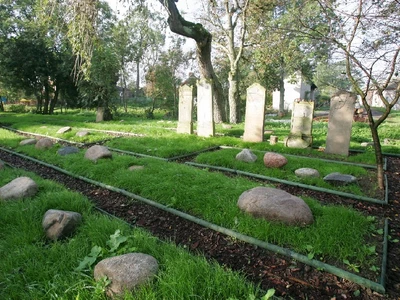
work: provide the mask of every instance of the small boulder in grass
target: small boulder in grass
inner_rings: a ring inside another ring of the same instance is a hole
[[[79,148],[78,148],[74,146],[66,146],[61,148],[57,151],[58,155],[59,155],[63,156],[72,154],[77,153],[79,152]]]
[[[86,130],[81,130],[83,131],[79,131],[75,134],[77,135],[75,136],[82,137],[86,136],[90,134],[90,132]]]
[[[112,153],[107,147],[99,145],[95,145],[89,148],[88,148],[85,154],[85,158],[96,162],[98,159],[107,158],[112,158]]]
[[[53,141],[49,138],[40,138],[35,145],[35,148],[38,149],[43,150],[51,148],[53,145]]]
[[[319,174],[318,170],[311,168],[300,168],[295,170],[295,175],[297,175],[299,177],[320,177],[320,172]]]
[[[65,127],[60,128],[57,132],[57,134],[61,134],[65,133],[69,131],[71,131],[71,127],[67,126]]]
[[[243,149],[241,152],[236,155],[236,159],[240,161],[249,162],[255,162],[257,159],[257,157],[251,150],[247,149]]]
[[[19,177],[13,180],[4,186],[0,188],[0,199],[5,200],[13,200],[27,197],[31,197],[35,195],[38,191],[38,187],[35,181],[28,177],[22,176],[24,177]]]
[[[35,139],[29,138],[31,139],[25,139],[21,141],[19,145],[23,146],[26,145],[33,145],[37,143],[37,140]]]
[[[288,161],[283,155],[277,153],[271,152],[266,152],[263,159],[264,163],[265,166],[269,168],[278,168],[282,167],[286,165]]]
[[[96,281],[100,280],[106,276],[111,282],[107,287],[107,295],[111,297],[121,295],[126,291],[131,291],[135,288],[148,282],[155,276],[158,271],[158,263],[156,259],[148,254],[140,253],[129,253],[123,255],[107,258],[99,262],[94,269],[94,277]]]
[[[75,212],[59,210],[49,209],[45,214],[42,221],[42,226],[45,231],[47,237],[52,240],[57,240],[65,238],[72,235],[72,233],[76,230],[77,226],[81,223],[82,218],[81,214]]]
[[[329,174],[323,178],[324,180],[325,181],[331,183],[335,185],[345,185],[353,183],[357,181],[357,178],[354,176],[346,174],[342,174],[338,172],[334,172],[334,173]]]

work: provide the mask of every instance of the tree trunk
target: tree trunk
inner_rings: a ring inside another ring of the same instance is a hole
[[[278,115],[280,116],[284,116],[285,112],[284,106],[285,100],[285,86],[284,82],[285,76],[284,68],[285,67],[281,66],[279,82],[280,97],[279,102],[279,108]]]
[[[237,99],[238,87],[237,76],[236,71],[230,72],[229,73],[229,79],[228,77],[229,83],[229,119],[230,123],[235,124],[238,122],[238,111],[237,113],[238,103]]]
[[[49,114],[53,114],[54,112],[55,107],[57,103],[59,94],[59,90],[56,85],[55,88],[54,97],[50,103]],[[62,110],[61,111],[62,113]]]
[[[139,68],[140,66],[140,62],[137,58],[136,63],[136,81],[135,98],[137,99],[139,95],[140,81],[140,72]]]
[[[211,79],[213,84],[214,100],[213,104],[214,108],[214,121],[217,123],[226,122],[226,115],[224,112],[224,98],[222,86],[213,69],[211,58],[211,49],[212,35],[200,24],[187,21],[181,16],[177,8],[174,0],[158,0],[167,10],[169,14],[168,23],[171,31],[175,33],[196,40],[197,49],[196,49],[199,68],[202,77],[206,79]]]
[[[50,92],[49,90],[50,88],[47,82],[46,84],[45,82],[44,87],[44,102],[43,109],[42,113],[45,114],[49,114],[49,110],[50,96]]]

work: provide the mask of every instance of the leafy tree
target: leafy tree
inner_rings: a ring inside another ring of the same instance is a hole
[[[52,7],[48,2],[30,1],[16,1],[15,5],[3,3],[1,9],[2,20],[0,24],[0,42],[1,46],[0,55],[0,72],[2,76],[2,80],[7,86],[25,91],[27,95],[35,95],[38,103],[37,111],[45,114],[53,113],[60,91],[68,86],[71,63],[68,59],[72,53],[65,41],[66,28],[62,18],[61,10],[59,6]],[[49,14],[50,10],[61,13]]]
[[[307,1],[305,5],[293,12],[301,25],[298,30],[303,34],[322,41],[335,47],[335,55],[346,62],[346,75],[351,84],[352,88],[362,100],[363,105],[367,112],[371,134],[373,139],[377,166],[377,179],[380,189],[384,188],[383,158],[378,128],[388,116],[400,97],[400,81],[395,80],[399,70],[400,60],[399,56],[400,50],[400,17],[399,13],[400,7],[400,2],[396,0],[386,0],[382,1],[366,0],[329,1],[320,0],[316,1]],[[378,95],[384,107],[383,113],[379,118],[374,119],[371,106],[368,101],[368,95],[375,91]],[[314,26],[313,17],[322,17],[330,27],[325,30]],[[389,85],[395,85],[395,93],[389,96],[385,92]],[[358,74],[362,75],[361,81],[358,80]]]
[[[239,65],[244,49],[247,30],[247,16],[250,0],[237,1],[227,0],[207,1],[205,14],[202,17],[209,26],[214,38],[214,42],[219,50],[223,52],[228,59],[229,63],[228,81],[229,85],[228,90],[229,116],[230,123],[237,123],[239,120],[238,108],[239,102]]]
[[[211,79],[213,84],[214,98],[214,121],[218,123],[226,121],[224,103],[223,92],[221,84],[214,71],[211,58],[212,34],[204,28],[202,24],[190,22],[184,19],[177,8],[175,2],[178,0],[158,0],[164,6],[168,13],[168,24],[171,31],[178,34],[196,40],[196,51],[200,73],[203,78]]]
[[[90,64],[90,77],[80,80],[78,85],[81,99],[85,103],[87,107],[97,107],[98,113],[97,121],[103,121],[111,120],[113,117],[111,107],[111,99],[116,97],[116,84],[118,80],[119,63],[117,57],[110,47],[106,45],[100,45],[95,47]]]
[[[292,11],[303,5],[303,1],[274,0],[266,2],[260,1],[253,1],[250,10],[251,18],[248,25],[251,29],[250,43],[253,47],[255,56],[254,59],[258,60],[257,65],[257,69],[265,70],[276,79],[270,80],[267,85],[279,89],[280,93],[280,98],[279,113],[284,114],[284,79],[293,75],[298,71],[311,83],[313,71],[319,60],[326,58],[329,48],[329,44],[325,45],[305,35],[298,34],[298,27],[301,21],[293,17]],[[318,28],[325,26],[324,20],[316,16],[313,20],[313,25]]]

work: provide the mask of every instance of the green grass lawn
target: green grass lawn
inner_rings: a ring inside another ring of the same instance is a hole
[[[261,291],[255,286],[247,282],[243,276],[206,260],[204,257],[191,255],[184,249],[156,239],[143,230],[131,228],[125,223],[93,211],[93,204],[80,194],[66,190],[60,185],[40,178],[33,174],[8,168],[1,170],[0,186],[19,176],[30,176],[40,186],[37,195],[22,200],[0,201],[0,271],[0,299],[107,299],[104,292],[105,285],[101,282],[95,282],[92,275],[94,264],[80,271],[76,269],[95,245],[102,249],[97,261],[116,254],[109,252],[107,242],[116,231],[121,231],[126,240],[119,248],[117,254],[132,252],[146,253],[156,258],[159,264],[159,272],[154,280],[131,293],[126,293],[123,299],[190,299],[194,297],[198,299],[249,299],[253,296],[257,299],[262,296]],[[47,241],[41,223],[44,213],[49,209],[58,209],[79,212],[83,217],[82,224],[71,238],[55,242]]]
[[[375,251],[370,250],[377,245],[371,244],[371,236],[376,234],[377,221],[359,213],[349,207],[333,205],[326,206],[311,198],[302,197],[310,207],[315,219],[315,224],[304,228],[292,227],[281,224],[253,218],[241,212],[237,206],[238,198],[244,191],[263,184],[238,176],[226,176],[222,173],[196,168],[175,162],[163,161],[149,157],[139,157],[123,154],[114,153],[112,160],[101,160],[95,163],[84,159],[84,150],[72,155],[61,157],[55,152],[63,145],[57,143],[49,150],[39,151],[33,146],[19,146],[19,142],[25,137],[0,128],[0,146],[7,147],[85,177],[117,187],[195,216],[216,224],[265,241],[285,247],[306,255],[314,255],[320,260],[341,264],[346,260],[365,269],[378,263]],[[133,114],[112,122],[94,123],[95,114],[91,112],[78,113],[72,112],[67,114],[44,116],[29,114],[0,113],[0,122],[16,129],[70,140],[79,141],[75,136],[76,132],[83,129],[122,131],[138,134],[137,137],[115,137],[99,132],[92,133],[88,139],[81,142],[99,142],[112,138],[104,144],[112,148],[163,158],[169,158],[204,150],[218,146],[230,146],[238,149],[224,149],[200,154],[195,158],[197,162],[238,169],[294,181],[301,181],[294,174],[294,169],[302,167],[315,167],[324,176],[331,172],[345,173],[360,177],[374,177],[374,170],[341,164],[340,161],[355,162],[374,165],[374,153],[370,150],[347,157],[328,155],[314,149],[294,149],[284,147],[282,143],[270,146],[268,142],[258,143],[243,142],[240,137],[243,133],[243,124],[233,125],[231,129],[216,124],[216,137],[204,138],[193,135],[179,135],[173,130],[178,122],[159,119],[151,121]],[[300,155],[305,157],[288,157],[289,163],[280,170],[267,170],[262,164],[262,156],[265,151],[271,151],[283,154]],[[361,141],[370,141],[370,135],[366,124],[354,124],[351,145],[359,145]],[[313,129],[315,145],[323,147],[326,139],[327,123],[314,122]],[[235,155],[243,148],[253,149],[258,156],[257,163],[247,164],[234,160]],[[266,124],[266,129],[270,130],[282,140],[290,132],[289,124],[273,122]],[[306,179],[304,183],[317,186],[339,189],[331,186],[319,179]],[[396,138],[394,127],[385,123],[381,134]],[[355,194],[365,194],[366,190],[356,185],[344,188]],[[72,126],[72,131],[63,135],[57,134],[58,129],[65,126]],[[133,165],[142,165],[145,169],[132,172],[127,168]],[[398,145],[394,144],[382,150],[399,151]],[[339,162],[320,161],[314,158],[328,158]]]

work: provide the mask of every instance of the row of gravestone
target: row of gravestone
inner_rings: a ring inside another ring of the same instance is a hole
[[[348,155],[353,117],[355,105],[357,99],[355,95],[342,91],[333,96],[330,103],[328,130],[325,152],[332,154]],[[248,87],[246,97],[245,126],[244,131],[243,140],[249,142],[264,142],[265,108],[265,88],[256,83]],[[312,124],[314,112],[314,101],[293,101],[290,135],[285,139],[284,144],[289,147],[296,148],[308,148],[312,143]],[[205,80],[201,80],[197,82],[197,135],[204,137],[214,136],[215,132],[215,127],[213,119],[213,102],[212,83]],[[187,85],[182,85],[179,91],[179,113],[177,131],[178,133],[193,134],[193,96],[194,87]]]

